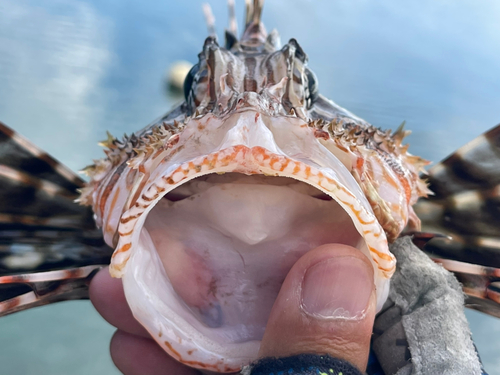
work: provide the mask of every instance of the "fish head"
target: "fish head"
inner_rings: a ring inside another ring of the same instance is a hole
[[[184,84],[185,102],[170,114],[143,130],[121,140],[110,137],[105,143],[107,156],[88,169],[91,180],[83,191],[81,201],[93,206],[97,224],[102,227],[106,242],[115,248],[110,267],[111,276],[122,278],[127,300],[136,318],[168,353],[185,364],[210,371],[235,372],[256,358],[270,311],[283,281],[293,264],[309,250],[326,243],[340,243],[354,247],[367,256],[373,266],[378,310],[388,296],[390,276],[395,272],[396,262],[388,247],[410,220],[419,223],[410,206],[427,190],[417,174],[426,162],[409,154],[401,142],[405,131],[382,132],[320,95],[315,75],[307,66],[307,56],[294,38],[280,49],[277,33],[266,34],[259,24],[248,26],[241,40],[222,48],[213,36],[206,39],[198,62],[190,71]]]

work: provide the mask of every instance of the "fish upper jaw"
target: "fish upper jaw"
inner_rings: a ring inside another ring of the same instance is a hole
[[[143,187],[136,202],[121,216],[117,232],[124,234],[131,233],[137,220],[141,216],[169,191],[181,184],[204,174],[234,172],[246,174],[260,174],[289,177],[308,183],[337,199],[351,215],[363,237],[374,235],[373,239],[367,241],[377,252],[389,253],[385,235],[373,214],[372,209],[359,185],[341,161],[318,142],[311,130],[304,121],[296,117],[270,117],[251,110],[231,115],[223,120],[210,114],[198,120],[192,120],[187,124],[174,147],[158,152],[144,163],[143,168],[148,176],[147,180],[142,182]],[[129,246],[132,234],[120,237],[112,264],[112,271],[118,276],[129,254],[126,250]],[[373,253],[382,268],[378,270],[384,278],[389,278],[392,273],[395,262],[391,255],[383,258]],[[363,229],[364,224],[373,227]]]

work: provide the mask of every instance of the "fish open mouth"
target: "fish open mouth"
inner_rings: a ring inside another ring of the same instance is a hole
[[[142,295],[179,330],[177,342],[172,343],[161,329],[156,328],[154,333],[163,345],[170,346],[170,353],[185,362],[190,360],[190,354],[184,355],[175,346],[179,341],[192,340],[193,332],[205,338],[197,343],[197,350],[208,350],[200,347],[204,342],[210,348],[224,348],[220,356],[226,356],[229,348],[238,348],[238,356],[247,356],[249,361],[258,349],[272,307],[286,275],[296,261],[309,250],[327,243],[340,243],[355,247],[370,257],[366,244],[347,212],[330,196],[306,183],[290,178],[228,173],[223,175],[211,174],[194,179],[166,194],[148,214],[142,227],[136,251],[134,255],[136,288],[141,288],[134,292]],[[140,310],[145,309],[146,303],[141,303]],[[125,275],[124,281],[127,285],[129,280]]]
[[[366,198],[344,164],[314,139],[308,142],[320,150],[308,150],[307,155],[313,155],[313,161],[297,154],[292,158],[284,147],[297,146],[288,141],[280,147],[261,142],[266,129],[256,129],[260,138],[253,146],[251,130],[246,129],[245,120],[236,134],[230,132],[239,127],[237,122],[215,151],[177,163],[156,164],[134,205],[122,215],[118,229],[119,242],[111,263],[111,274],[123,277],[125,293],[134,315],[148,330],[154,339],[173,357],[190,366],[221,372],[235,372],[256,358],[269,314],[285,277],[295,262],[309,250],[326,243],[339,243],[355,247],[365,254],[374,267],[374,281],[377,292],[377,304],[380,309],[387,296],[390,276],[394,270],[394,259],[388,248],[384,231],[376,219]],[[306,128],[297,140],[307,138],[309,133]],[[242,132],[247,138],[242,140]]]
[[[206,175],[194,179],[164,195],[148,213],[141,229],[135,252],[130,260],[133,270],[129,277],[125,274],[124,281],[132,308],[141,321],[153,322],[147,328],[172,356],[188,364],[197,366],[193,352],[204,351],[219,357],[215,370],[221,371],[222,359],[231,358],[236,363],[249,363],[257,353],[271,309],[287,274],[295,262],[308,251],[326,243],[339,243],[355,247],[372,259],[365,240],[359,233],[352,219],[340,204],[330,196],[308,184],[286,177],[227,173]],[[241,366],[224,363],[224,369],[234,371]],[[159,322],[157,312],[161,312],[164,322]]]
[[[284,177],[249,176],[231,173],[224,175],[209,175],[191,181],[167,194],[150,212],[142,229],[144,248],[157,254],[176,295],[179,306],[184,306],[196,319],[197,329],[211,334],[214,339],[221,343],[243,342],[261,339],[272,306],[286,275],[294,263],[309,250],[326,243],[341,243],[364,250],[364,242],[346,212],[331,197],[304,183]]]

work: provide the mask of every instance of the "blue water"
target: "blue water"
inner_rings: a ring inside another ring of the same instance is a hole
[[[395,129],[404,119],[413,133],[409,138],[412,152],[433,160],[438,160],[500,121],[500,2],[493,0],[474,1],[458,0],[380,1],[356,0],[347,1],[267,0],[263,17],[268,29],[278,28],[284,41],[295,36],[309,55],[310,65],[318,75],[321,92],[377,126]],[[0,0],[0,119],[26,136],[76,171],[102,155],[96,142],[104,137],[106,129],[116,135],[137,130],[170,108],[176,99],[165,94],[163,82],[166,70],[176,60],[194,61],[206,34],[200,1],[67,0]],[[88,302],[78,301],[40,308],[0,319],[0,373],[12,375],[47,374],[117,374],[108,355],[108,343],[113,330],[101,319]],[[490,375],[500,374],[500,321],[476,312],[467,312],[474,338]],[[226,26],[225,1],[212,0],[219,32]],[[242,15],[242,1],[237,1],[238,11]]]

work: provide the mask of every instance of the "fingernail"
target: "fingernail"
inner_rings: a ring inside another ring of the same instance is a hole
[[[329,318],[359,319],[363,317],[368,305],[373,286],[373,278],[366,264],[358,258],[346,256],[348,257],[329,258],[314,265],[307,270],[303,281],[302,290],[302,307],[305,312],[316,317]]]

